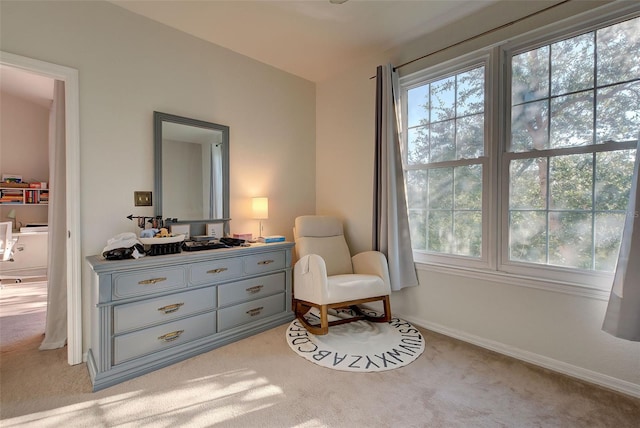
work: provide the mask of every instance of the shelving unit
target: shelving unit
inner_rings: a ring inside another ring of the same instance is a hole
[[[49,189],[42,189],[23,187],[4,187],[0,186],[0,205],[47,205],[49,198]]]

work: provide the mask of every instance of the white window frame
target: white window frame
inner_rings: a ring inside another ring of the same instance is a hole
[[[484,145],[483,156],[476,159],[483,169],[482,178],[483,193],[482,208],[482,249],[480,258],[462,256],[453,254],[440,254],[432,252],[414,250],[414,261],[418,263],[459,266],[478,269],[489,269],[494,263],[493,251],[486,236],[492,236],[488,231],[495,228],[495,224],[491,225],[493,218],[490,213],[495,205],[491,203],[495,198],[494,191],[491,187],[492,152],[494,148],[493,139],[493,126],[491,126],[491,101],[493,82],[492,67],[490,66],[494,53],[491,49],[486,49],[418,72],[400,79],[401,85],[401,98],[406,101],[408,90],[484,65],[485,71],[485,87],[484,98],[485,106]],[[404,148],[407,148],[407,134],[404,123],[401,139]],[[437,162],[442,166],[458,166],[460,161],[453,161]],[[403,102],[402,107],[401,117],[407,118],[407,103]]]
[[[505,149],[510,133],[511,94],[510,89],[510,60],[512,55],[613,24],[620,21],[640,16],[640,7],[636,4],[611,4],[516,37],[501,44],[461,56],[441,64],[430,67],[400,78],[401,99],[406,100],[408,89],[455,74],[484,63],[486,72],[485,99],[485,149],[483,158],[482,255],[480,259],[447,254],[439,254],[414,250],[414,259],[418,268],[477,278],[491,279],[512,284],[606,299],[611,288],[613,273],[594,271],[583,271],[578,269],[508,261],[508,206],[509,182],[504,182],[503,177],[508,178],[508,171],[503,171],[508,163]],[[407,118],[406,102],[402,101],[402,117]],[[402,146],[407,147],[406,132],[401,135]]]

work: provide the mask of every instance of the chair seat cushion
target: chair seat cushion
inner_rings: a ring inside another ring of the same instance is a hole
[[[336,275],[328,277],[328,297],[326,302],[314,302],[316,303],[329,304],[366,298],[385,295],[390,293],[384,282],[380,277],[374,275],[358,274],[346,274],[344,275]]]

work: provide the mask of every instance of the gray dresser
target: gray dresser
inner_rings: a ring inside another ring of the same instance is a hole
[[[293,243],[285,242],[272,244],[254,244],[250,247],[241,247],[159,256],[149,256],[136,260],[108,261],[99,256],[86,257],[92,271],[91,294],[91,347],[86,358],[94,392],[104,388],[291,321],[294,317],[291,307],[291,272]]]

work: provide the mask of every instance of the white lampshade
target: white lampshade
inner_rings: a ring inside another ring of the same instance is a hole
[[[7,215],[7,218],[14,219],[16,218],[16,213],[15,209],[11,209]]]
[[[268,219],[268,197],[256,197],[252,199],[252,208],[253,218],[258,219]]]

